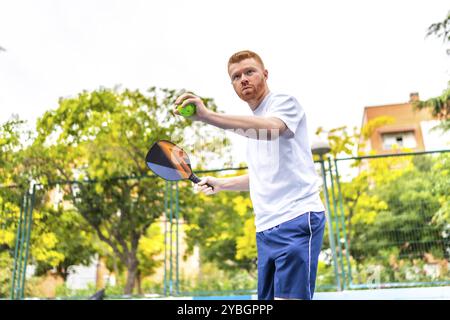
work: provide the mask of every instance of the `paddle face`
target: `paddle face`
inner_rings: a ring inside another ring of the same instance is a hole
[[[146,159],[147,166],[157,175],[166,180],[175,181],[187,179],[192,179],[193,175],[189,158],[186,152],[171,142],[166,140],[161,140],[154,143],[147,154]]]

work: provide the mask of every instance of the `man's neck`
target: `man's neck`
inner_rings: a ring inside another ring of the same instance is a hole
[[[249,101],[248,100],[248,104],[252,110],[253,111],[255,111],[257,108],[268,94],[270,93],[270,91],[267,87],[264,92],[258,97],[253,100]]]

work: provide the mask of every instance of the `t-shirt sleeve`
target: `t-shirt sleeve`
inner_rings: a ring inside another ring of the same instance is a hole
[[[295,98],[291,96],[284,96],[280,97],[277,97],[269,107],[266,117],[274,117],[278,118],[283,121],[286,125],[289,131],[290,135],[294,135],[299,125],[305,114],[303,109]]]

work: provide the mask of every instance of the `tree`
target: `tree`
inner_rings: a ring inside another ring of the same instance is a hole
[[[243,192],[235,193],[223,192],[212,196],[205,196],[201,194],[197,196],[197,206],[190,212],[186,214],[188,225],[186,232],[188,236],[188,244],[191,251],[196,244],[200,247],[201,256],[204,261],[216,262],[219,268],[225,270],[245,270],[252,276],[255,270],[256,254],[256,246],[254,224],[254,219],[251,202],[247,193]]]
[[[418,101],[414,102],[413,106],[418,110],[425,109],[429,109],[434,117],[436,117],[441,121],[440,125],[436,127],[446,131],[450,130],[450,82],[449,80],[447,87],[440,96],[431,98],[427,100],[423,101]],[[428,28],[427,37],[433,35],[438,38],[442,38],[444,43],[450,43],[450,10],[446,17],[442,22],[434,23]],[[447,54],[450,55],[450,49],[447,49]]]
[[[419,110],[424,109],[429,109],[432,115],[442,122],[435,128],[439,128],[445,131],[450,131],[450,81],[447,89],[445,89],[441,95],[437,97],[434,97],[424,101],[417,101],[413,102],[413,107]]]
[[[24,122],[16,117],[14,117],[0,125],[0,297],[9,297],[12,272],[17,223],[19,216],[22,193],[25,186],[22,184],[23,180],[18,181],[14,179],[17,173],[15,169],[20,160],[20,151],[23,146],[24,131],[22,126]]]
[[[358,144],[359,136],[358,131],[356,127],[352,128],[353,132],[349,133],[346,125],[341,127],[333,128],[327,131],[322,127],[318,127],[315,133],[317,136],[321,136],[323,133],[327,133],[327,139],[331,149],[330,153],[334,159],[335,158],[343,154],[348,155],[352,155],[354,147]],[[318,160],[318,156],[314,154],[314,160]]]
[[[9,186],[13,185],[18,186],[20,182],[22,187],[27,184],[23,184],[24,180],[22,179],[19,180],[17,174],[17,165],[20,161],[19,157],[21,157],[20,151],[24,148],[24,144],[27,139],[27,133],[23,128],[24,121],[19,119],[16,115],[0,126],[0,186]]]
[[[0,191],[0,249],[1,255],[9,265],[5,270],[11,273],[7,278],[10,282],[12,272],[17,230],[21,204],[24,193],[28,192],[33,177],[32,170],[26,164],[30,163],[30,159],[37,158],[42,155],[41,150],[30,147],[32,140],[32,134],[23,128],[24,122],[14,117],[0,127],[0,182],[1,186]],[[33,225],[31,237],[30,255],[38,275],[45,274],[48,270],[56,268],[63,277],[67,278],[67,267],[73,264],[88,264],[90,257],[94,254],[88,233],[80,232],[82,222],[73,212],[62,210],[61,206],[57,208],[48,202],[47,198],[38,190],[36,194],[33,215]]]
[[[56,269],[58,274],[62,276],[65,282],[69,273],[69,267],[75,265],[89,265],[97,252],[95,235],[93,231],[76,210],[67,209],[61,204],[56,207],[47,203],[43,206],[37,205],[33,216],[34,225],[32,235],[32,242],[31,255],[36,268],[36,274],[37,276],[46,274],[50,269]]]
[[[84,91],[76,97],[60,99],[58,109],[46,112],[39,120],[37,127],[38,135],[32,147],[41,150],[38,156],[28,158],[28,165],[32,168],[33,176],[46,186],[50,181],[63,180],[78,180],[82,183],[60,184],[64,188],[65,200],[72,204],[72,208],[78,212],[95,232],[97,237],[111,248],[115,257],[127,268],[127,277],[124,294],[132,294],[139,268],[138,252],[140,240],[145,236],[148,229],[163,213],[164,205],[164,180],[153,177],[144,177],[149,173],[144,160],[147,151],[152,142],[161,139],[169,139],[177,143],[182,142],[184,137],[202,137],[203,141],[195,138],[191,140],[200,150],[211,151],[217,141],[221,142],[222,152],[226,150],[228,142],[224,137],[207,133],[199,124],[194,124],[188,119],[182,119],[173,116],[170,112],[175,97],[182,93],[172,90],[151,88],[144,94],[138,91],[101,88],[91,92]],[[205,98],[204,102],[212,109],[217,109],[212,100]],[[220,159],[220,154],[215,154],[216,159]]]
[[[164,236],[162,232],[159,224],[155,222],[148,228],[146,233],[140,240],[138,248],[138,258],[140,262],[138,269],[138,275],[137,279],[138,283],[138,289],[139,293],[142,293],[141,281],[142,277],[153,274],[156,270],[156,269],[162,265],[163,261],[159,256],[164,249]]]
[[[342,189],[346,219],[346,225],[351,257],[360,271],[359,276],[370,266],[384,266],[383,280],[388,282],[407,281],[406,275],[411,273],[411,268],[416,267],[417,279],[427,280],[424,269],[417,269],[419,265],[431,260],[445,262],[448,258],[448,227],[450,223],[448,187],[450,187],[447,173],[449,169],[448,154],[438,156],[426,155],[370,159],[365,170],[351,181],[342,183]],[[445,273],[439,276],[446,277]]]
[[[449,42],[450,42],[450,12],[449,10],[446,17],[443,21],[430,25],[428,29],[427,36],[433,35],[437,37],[438,38],[442,38],[444,43]],[[446,53],[450,54],[450,51]]]

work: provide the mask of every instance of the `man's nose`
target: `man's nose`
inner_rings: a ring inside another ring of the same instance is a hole
[[[243,85],[248,84],[248,80],[244,74],[241,76],[241,84]]]

